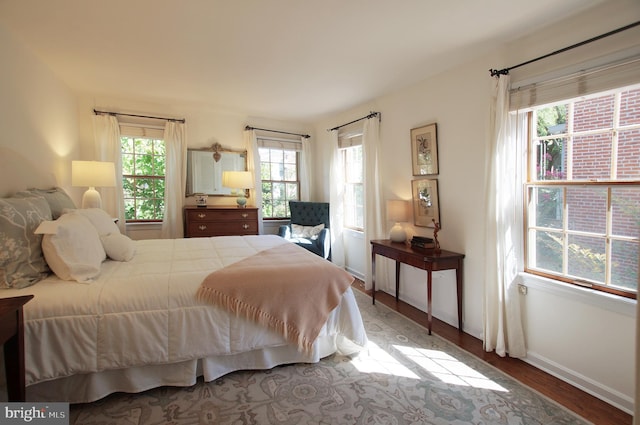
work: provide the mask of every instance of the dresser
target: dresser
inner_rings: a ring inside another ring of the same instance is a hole
[[[254,207],[239,208],[235,207],[213,207],[211,206],[205,207],[188,206],[184,208],[184,217],[185,237],[205,237],[218,236],[241,235],[258,235],[258,210]]]

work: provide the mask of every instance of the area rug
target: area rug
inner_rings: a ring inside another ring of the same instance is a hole
[[[271,370],[235,372],[209,383],[201,382],[189,388],[162,387],[137,394],[114,394],[94,403],[75,405],[70,407],[70,423],[75,425],[142,424],[197,424],[272,425],[321,424],[326,425],[377,424],[431,424],[435,425],[544,424],[590,424],[559,405],[436,335],[428,335],[424,328],[381,304],[371,305],[371,298],[355,290],[370,343],[366,351],[353,358],[333,355],[316,364],[299,364],[277,367]]]

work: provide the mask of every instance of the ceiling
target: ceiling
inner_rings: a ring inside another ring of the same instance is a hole
[[[310,122],[325,114],[342,111],[493,50],[495,46],[592,7],[605,0],[450,0],[444,1],[422,0],[170,0],[0,0],[0,24],[28,47],[76,92],[138,100],[203,105],[266,118]]]

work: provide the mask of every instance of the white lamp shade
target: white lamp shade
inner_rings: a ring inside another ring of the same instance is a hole
[[[222,183],[224,187],[235,189],[250,189],[254,187],[254,183],[252,173],[248,171],[223,171]]]
[[[407,210],[408,202],[403,200],[387,200],[387,217],[389,221],[398,222],[407,222]]]
[[[72,161],[72,186],[97,187],[114,187],[116,182],[115,175],[115,167],[113,162],[87,161]]]

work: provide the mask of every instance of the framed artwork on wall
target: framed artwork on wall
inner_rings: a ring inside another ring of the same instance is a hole
[[[438,156],[437,133],[437,124],[433,123],[428,125],[412,129],[410,133],[411,137],[412,157],[412,171],[414,176],[433,175],[438,174]]]
[[[438,181],[435,179],[420,179],[412,181],[413,213],[414,211],[414,225],[422,227],[428,227],[435,228],[434,222],[440,224],[438,192]]]

